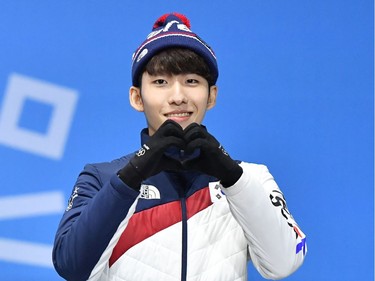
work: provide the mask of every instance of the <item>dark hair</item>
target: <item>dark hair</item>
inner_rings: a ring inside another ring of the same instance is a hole
[[[169,75],[188,74],[188,73],[197,74],[205,78],[210,86],[214,85],[214,79],[211,73],[207,64],[203,58],[194,52],[188,49],[184,48],[169,48],[164,50],[152,57],[145,67],[141,73],[146,72],[151,75],[165,74]],[[142,76],[141,74],[138,78],[139,84],[140,86],[142,81]]]

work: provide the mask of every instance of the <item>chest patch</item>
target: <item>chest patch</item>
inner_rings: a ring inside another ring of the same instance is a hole
[[[209,183],[209,187],[211,202],[215,203],[216,202],[222,201],[225,197],[224,193],[222,192],[221,187],[219,183],[220,182],[211,182]]]
[[[140,193],[140,198],[145,199],[160,199],[160,192],[155,186],[151,185],[143,185],[145,184],[141,185],[141,190],[140,188],[141,195]]]

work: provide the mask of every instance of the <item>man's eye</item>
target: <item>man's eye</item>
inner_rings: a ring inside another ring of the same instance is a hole
[[[167,82],[163,79],[156,79],[158,80],[154,80],[154,84],[161,85],[166,83]]]
[[[199,81],[195,79],[188,79],[187,82],[189,84],[197,84]]]

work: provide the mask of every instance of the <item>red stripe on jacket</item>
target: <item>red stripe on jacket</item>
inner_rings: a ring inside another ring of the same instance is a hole
[[[132,247],[158,232],[167,228],[174,224],[179,223],[182,219],[181,201],[174,201],[169,203],[164,204],[133,214],[129,221],[127,226],[121,236],[113,251],[109,261],[109,265],[110,267],[128,250]],[[212,203],[208,186],[196,192],[186,200],[187,212],[187,217],[188,219],[212,204]]]

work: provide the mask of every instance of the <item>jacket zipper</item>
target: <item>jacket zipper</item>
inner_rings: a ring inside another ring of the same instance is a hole
[[[181,269],[181,281],[186,281],[187,275],[187,215],[186,202],[186,198],[181,198],[182,218],[182,250]]]

